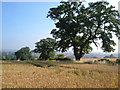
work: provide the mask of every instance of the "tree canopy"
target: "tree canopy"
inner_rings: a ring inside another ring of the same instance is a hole
[[[31,59],[32,55],[29,47],[24,47],[22,48],[16,52],[15,51],[16,58],[22,60],[26,60]]]
[[[104,52],[111,52],[115,50],[114,47],[116,44],[113,39],[113,34],[117,36],[118,37],[120,37],[120,28],[117,26],[120,25],[120,20],[118,17],[120,16],[118,11],[111,5],[109,5],[109,3],[105,1],[98,1],[96,2],[92,2],[87,5],[89,6],[85,6],[82,2],[61,2],[61,5],[60,5],[55,8],[50,8],[47,17],[50,17],[55,22],[56,28],[51,31],[51,33],[56,40],[57,40],[57,44],[59,48],[60,51],[64,52],[70,48],[71,47],[73,47],[73,49],[76,60],[80,60],[81,57],[87,53],[91,52],[93,48],[91,45],[93,43],[98,47],[99,45],[97,41],[100,40],[101,40],[102,45],[101,48]]]
[[[49,38],[45,38],[47,39],[42,39],[38,42],[34,44],[36,44],[35,48],[36,47],[34,50],[35,53],[40,53],[40,54],[39,58],[42,59],[46,60],[49,59],[54,56],[55,51],[57,50],[57,46],[55,45],[56,41],[55,39]]]

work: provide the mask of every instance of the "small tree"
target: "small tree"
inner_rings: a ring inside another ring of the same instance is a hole
[[[32,58],[32,55],[29,47],[25,47],[23,48],[22,48],[16,52],[15,51],[16,59],[24,60],[27,60]]]
[[[51,38],[45,38],[47,39],[43,39],[36,43],[35,42],[36,46],[35,45],[36,48],[34,50],[35,53],[40,53],[39,59],[43,59],[46,60],[51,58],[54,57],[55,53],[56,50],[57,52],[57,46],[55,44],[56,42],[57,41]]]

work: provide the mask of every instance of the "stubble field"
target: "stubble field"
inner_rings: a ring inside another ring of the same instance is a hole
[[[28,63],[13,63],[6,61],[4,61],[2,65],[2,88],[118,88],[118,65],[97,64],[60,64],[56,66],[46,67],[38,67]]]

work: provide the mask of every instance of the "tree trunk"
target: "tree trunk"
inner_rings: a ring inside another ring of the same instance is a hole
[[[76,61],[80,61],[80,57],[79,56],[75,56]]]
[[[76,46],[72,47],[74,48],[74,53],[76,61],[80,61],[80,59],[81,59],[83,55],[82,54],[82,50],[81,48],[79,53],[79,49],[76,48]]]
[[[74,53],[76,61],[80,61],[80,60],[83,56],[82,50],[84,49],[80,48],[82,49],[78,49],[75,45],[73,48],[74,48]]]
[[[75,55],[74,53],[76,61],[81,61],[79,60],[83,57],[82,56],[81,54]]]

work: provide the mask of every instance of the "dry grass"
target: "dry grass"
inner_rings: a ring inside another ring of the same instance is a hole
[[[118,86],[118,66],[103,65],[87,64],[61,64],[60,66],[50,67],[44,67],[46,68],[38,67],[34,66],[30,64],[3,64],[2,67],[3,71],[2,80],[2,87],[5,88],[117,88]]]

